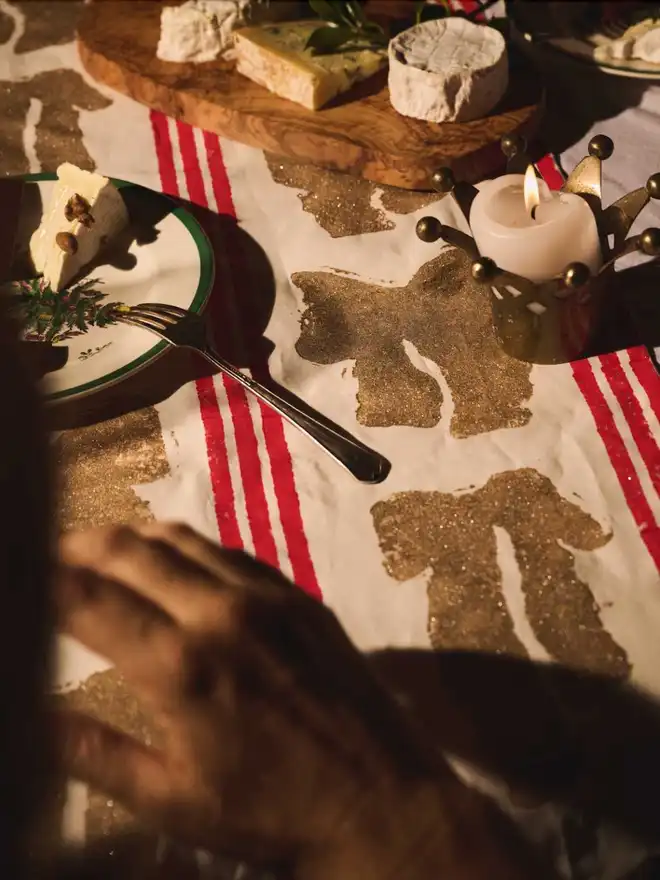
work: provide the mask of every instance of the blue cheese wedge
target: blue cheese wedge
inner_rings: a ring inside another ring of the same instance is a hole
[[[267,0],[187,0],[178,6],[165,6],[161,12],[161,29],[156,54],[158,59],[172,63],[189,63],[200,64],[212,61],[221,56],[229,58],[233,43],[234,30],[249,24],[293,18],[298,14],[298,3],[290,0],[279,0],[271,2]]]
[[[119,192],[109,180],[101,175],[80,169],[70,163],[65,163],[57,169],[58,178],[40,224],[30,240],[30,256],[37,272],[41,274],[54,291],[60,291],[84,268],[127,226],[129,219],[125,204]]]
[[[321,108],[339,94],[347,91],[355,84],[372,76],[387,63],[386,53],[372,50],[354,50],[325,55],[315,55],[305,47],[312,32],[324,23],[312,20],[245,28],[235,32],[235,59],[238,72],[265,87],[275,94],[314,110]]]
[[[419,24],[397,35],[389,44],[389,82],[390,100],[394,108],[402,115],[437,123],[453,121],[465,122],[486,116],[502,98],[508,86],[508,63],[506,45],[503,36],[493,28],[475,24],[463,18],[448,17]]]

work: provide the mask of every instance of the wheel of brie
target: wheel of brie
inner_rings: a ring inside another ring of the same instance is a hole
[[[508,60],[504,37],[496,30],[484,25],[477,25],[463,18],[451,17],[444,19],[427,21],[404,31],[389,43],[389,82],[390,100],[395,109],[403,115],[438,123],[452,121],[465,122],[486,116],[504,95],[508,85]]]

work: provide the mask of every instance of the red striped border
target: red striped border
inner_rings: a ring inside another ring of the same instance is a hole
[[[656,418],[660,422],[660,380],[656,368],[644,347],[640,346],[633,349],[629,350],[629,357],[632,370],[637,379],[646,392],[648,396],[651,407]]]
[[[278,565],[277,552],[266,497],[257,439],[245,391],[242,387],[223,375],[222,379],[226,392],[235,435],[239,466],[245,499],[247,516],[256,556],[271,565]],[[188,190],[191,201],[205,208],[209,208],[201,167],[193,130],[189,125],[178,121],[177,130]],[[236,302],[234,279],[241,277],[240,268],[236,266],[234,250],[222,248],[221,258],[226,261],[229,270],[222,280],[227,282],[229,288],[221,292]],[[232,333],[239,331],[237,316],[235,312],[230,315]],[[214,485],[214,494],[223,487],[215,485],[215,473],[211,469],[211,478]],[[218,241],[220,248],[223,242]]]
[[[291,457],[284,433],[283,419],[260,404],[262,428],[280,520],[295,581],[312,596],[322,598],[304,528]],[[240,386],[223,376],[236,442],[238,461],[250,530],[256,555],[270,564],[278,565],[277,551],[266,496],[257,436],[245,392]],[[241,547],[242,542],[234,505],[235,500],[225,441],[224,424],[212,378],[196,382],[207,447],[210,475],[221,542],[226,546]],[[194,131],[185,123],[177,122],[176,126],[186,183],[191,201],[205,208],[209,207]],[[218,137],[205,132],[203,138],[214,197],[220,212],[237,219],[231,187]],[[162,114],[152,111],[151,119],[163,191],[180,196],[168,121]],[[211,314],[215,314],[220,297],[227,298],[235,305],[234,278],[244,278],[248,269],[243,252],[231,248],[222,250],[221,257],[229,271],[217,279],[211,302]],[[241,316],[232,308],[232,332],[241,332]],[[267,363],[258,366],[261,373],[267,370]]]
[[[588,360],[581,360],[572,364],[573,375],[591,411],[598,432],[604,445],[619,482],[626,501],[644,542],[657,567],[660,569],[660,532],[631,457],[620,434],[606,399],[597,382],[591,365]]]
[[[305,533],[299,498],[296,487],[292,460],[285,437],[283,419],[259,401],[264,440],[271,467],[271,471],[280,520],[295,581],[310,594],[320,598],[321,594]],[[229,180],[223,157],[220,141],[217,136],[206,133],[204,139],[215,196],[218,202],[233,219],[237,217]],[[249,277],[250,271],[244,254],[240,248],[228,254],[232,274],[238,278]],[[268,363],[254,364],[252,371],[256,377],[263,379],[268,377]]]
[[[602,371],[613,393],[630,429],[633,439],[649,474],[656,493],[660,496],[660,457],[657,443],[652,434],[640,402],[633,390],[625,372],[618,354],[608,354],[599,357]]]
[[[214,498],[216,518],[221,542],[225,546],[233,548],[242,548],[242,541],[235,510],[234,495],[226,449],[224,425],[212,379],[206,378],[196,381],[196,387],[200,408],[200,412],[207,448]],[[163,114],[152,111],[150,117],[163,192],[176,197],[181,195],[175,166],[173,146],[170,137],[168,120]],[[212,295],[217,295],[217,279]]]
[[[612,412],[595,376],[591,363],[587,359],[571,363],[573,376],[591,412],[598,433],[603,443],[630,511],[639,529],[642,538],[656,566],[660,571],[660,531],[633,460],[618,429]],[[657,441],[652,434],[634,390],[620,362],[620,355],[614,353],[598,357],[601,368],[625,419],[641,458],[650,476],[656,494],[660,495],[660,452]],[[660,380],[646,350],[634,349],[629,352],[633,371],[648,395],[657,418],[660,407]],[[551,154],[547,154],[536,164],[550,189],[557,190],[563,186],[564,178]]]

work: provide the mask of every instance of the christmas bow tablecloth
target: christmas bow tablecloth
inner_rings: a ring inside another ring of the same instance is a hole
[[[646,348],[637,347],[562,366],[532,366],[504,355],[492,334],[488,299],[468,280],[462,255],[416,239],[415,224],[426,213],[451,222],[455,209],[450,199],[395,190],[279,159],[153,113],[91,81],[81,67],[72,38],[78,3],[0,2],[0,174],[53,170],[64,159],[192,202],[213,243],[218,266],[210,313],[222,349],[257,376],[270,376],[392,460],[391,476],[379,486],[361,485],[311,443],[230,380],[193,368],[173,354],[165,359],[171,394],[156,394],[156,366],[114,392],[108,408],[91,400],[54,414],[53,448],[61,473],[60,518],[66,528],[146,518],[183,520],[226,546],[242,547],[279,568],[334,609],[359,647],[469,648],[547,660],[631,680],[651,692],[660,693],[660,383]],[[605,203],[644,182],[657,168],[657,153],[648,149],[660,126],[660,88],[648,86],[640,103],[602,121],[589,120],[561,159],[570,168],[585,153],[588,137],[598,130],[614,137],[618,152],[605,166]],[[71,685],[73,700],[142,735],[149,725],[113,671],[83,655],[61,675]],[[73,837],[114,827],[115,805],[82,791],[67,815]],[[560,183],[559,170],[549,156],[540,165],[551,187]],[[657,206],[650,205],[643,225],[660,222]]]

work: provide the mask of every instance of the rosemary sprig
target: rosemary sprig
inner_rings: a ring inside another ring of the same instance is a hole
[[[104,282],[97,278],[86,279],[65,290],[56,292],[41,278],[26,281],[12,282],[9,291],[13,311],[22,328],[25,340],[58,343],[86,332],[92,326],[104,327],[117,322],[115,311],[118,303],[105,303],[106,295],[95,288]]]
[[[309,5],[324,23],[311,34],[306,45],[315,54],[331,54],[341,51],[367,49],[378,51],[387,48],[389,36],[380,25],[368,19],[360,0],[309,0]],[[418,24],[429,20],[453,16],[475,19],[497,0],[477,0],[477,7],[470,13],[456,12],[452,9],[449,0],[442,0],[432,5],[424,0],[417,0],[412,7],[410,24]]]
[[[359,0],[309,0],[311,8],[325,23],[313,31],[307,42],[306,47],[312,50],[313,54],[330,54],[348,49],[364,49],[381,50],[387,48],[388,36],[379,24],[369,21]]]

